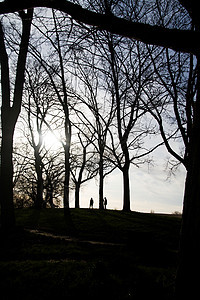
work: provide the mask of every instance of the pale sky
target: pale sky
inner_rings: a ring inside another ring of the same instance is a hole
[[[163,147],[155,151],[153,155],[154,157],[154,166],[149,169],[147,165],[141,166],[140,168],[132,167],[130,172],[131,190],[131,211],[148,212],[154,211],[156,213],[172,213],[176,211],[182,212],[182,207],[184,191],[185,177],[186,171],[181,165],[175,176],[168,177],[168,172],[164,170],[166,162],[167,152],[164,146]],[[105,179],[105,192],[104,194],[108,200],[107,209],[122,209],[123,205],[122,200],[122,176],[120,171],[116,170]],[[98,209],[98,182],[97,179],[92,181],[81,189],[80,206],[88,208],[89,204],[89,200],[92,196],[94,200],[94,207]],[[73,193],[71,195],[70,207],[74,207]]]
[[[143,165],[138,168],[132,165],[130,172],[131,198],[131,211],[148,212],[154,211],[156,213],[172,213],[176,211],[182,212],[182,208],[184,191],[185,177],[186,173],[184,167],[180,166],[175,175],[168,178],[169,173],[166,169],[167,158],[169,155],[164,146],[157,148],[152,154],[153,158],[153,166]],[[121,210],[123,207],[122,173],[117,169],[105,178],[104,185],[104,195],[108,201],[107,209],[116,209]],[[91,197],[94,199],[94,208],[98,208],[98,177],[90,181],[82,186],[80,197],[80,208],[89,208],[89,201]],[[45,142],[51,146],[52,144],[56,147],[61,144],[50,134],[45,137]],[[74,196],[74,191],[70,191],[70,207],[74,207],[75,203]],[[179,147],[179,144],[174,144],[173,148]],[[16,135],[20,132],[16,131]],[[156,138],[156,140],[160,138]]]

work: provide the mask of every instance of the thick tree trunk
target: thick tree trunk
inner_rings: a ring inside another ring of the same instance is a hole
[[[122,173],[123,171],[123,210],[126,211],[130,211],[130,188],[129,171],[129,164],[126,164],[124,167]]]
[[[0,177],[1,199],[1,225],[4,230],[9,230],[15,226],[15,220],[13,198],[13,164],[12,160],[13,148],[13,137],[16,123],[21,109],[21,105],[24,81],[25,67],[29,41],[30,31],[33,13],[33,9],[29,9],[26,13],[21,10],[20,14],[22,21],[22,34],[20,48],[18,56],[15,84],[13,99],[13,103],[11,103],[10,88],[9,61],[4,41],[4,35],[2,26],[0,23],[0,52],[1,74],[2,101],[1,114],[2,137],[1,148],[1,172]]]
[[[2,228],[8,230],[12,229],[15,225],[15,220],[13,200],[13,165],[12,161],[13,145],[13,127],[10,123],[9,120],[2,110],[2,117],[1,115],[2,125],[2,133],[1,156],[1,220]]]
[[[193,125],[189,142],[190,142],[188,151],[187,166],[187,174],[185,186],[185,191],[183,207],[183,211],[180,246],[180,262],[177,274],[176,287],[176,293],[177,299],[194,299],[199,297],[199,281],[200,259],[200,56],[196,58],[198,62],[197,75],[197,96],[195,106],[194,108]]]
[[[193,145],[193,150],[191,154],[190,163],[188,167],[185,189],[183,217],[181,233],[180,250],[180,262],[177,274],[176,287],[176,291],[177,299],[194,299],[199,296],[199,281],[200,259],[200,154],[200,129],[198,135],[194,144]]]

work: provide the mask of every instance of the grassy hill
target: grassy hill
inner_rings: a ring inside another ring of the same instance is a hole
[[[16,299],[39,299],[43,300],[51,298],[62,299],[76,299],[83,297],[90,299],[132,299],[136,300],[149,298],[156,299],[173,299],[174,285],[177,263],[178,245],[181,217],[169,215],[146,214],[133,212],[128,213],[110,210],[105,211],[82,209],[72,209],[65,219],[63,209],[45,209],[40,211],[32,209],[16,210],[18,229],[6,237],[1,232],[0,259],[0,281],[1,299],[11,299],[14,292]]]

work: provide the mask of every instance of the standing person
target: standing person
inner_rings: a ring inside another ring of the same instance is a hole
[[[94,209],[93,208],[94,201],[92,197],[90,200],[89,210],[90,208]]]
[[[107,202],[107,198],[105,196],[104,201],[103,205],[104,203],[104,208],[106,211]]]

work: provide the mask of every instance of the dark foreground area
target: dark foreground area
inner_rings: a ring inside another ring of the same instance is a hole
[[[63,209],[45,209],[40,211],[32,209],[16,210],[17,229],[9,234],[0,233],[0,283],[1,299],[35,299],[39,300],[52,299],[101,299],[105,300],[110,299],[122,300],[129,299],[139,300],[146,299],[174,299],[174,284],[178,259],[178,245],[181,220],[180,216],[167,215],[147,214],[132,212],[128,213],[109,210],[105,211],[82,209],[71,209],[65,219]]]

